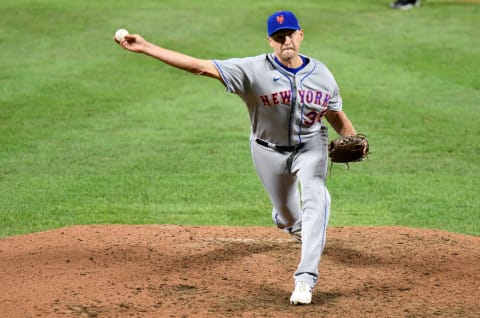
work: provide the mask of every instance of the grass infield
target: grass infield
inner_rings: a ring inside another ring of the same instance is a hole
[[[406,11],[390,10],[388,1],[373,0],[357,1],[228,1],[125,1],[3,0],[0,4],[0,44],[0,237],[77,224],[126,224],[270,225],[270,203],[253,169],[248,147],[249,126],[246,109],[238,97],[226,94],[220,83],[173,69],[149,58],[124,51],[113,42],[114,30],[123,27],[158,44],[203,58],[224,58],[256,55],[270,50],[266,41],[265,19],[275,10],[287,9],[295,11],[306,34],[302,52],[322,60],[332,71],[340,87],[346,111],[358,131],[369,136],[372,154],[368,160],[350,167],[335,165],[327,181],[333,200],[330,226],[355,225],[393,225],[438,229],[480,236],[480,172],[479,159],[480,43],[478,39],[480,5],[458,1],[422,1],[422,7]]]

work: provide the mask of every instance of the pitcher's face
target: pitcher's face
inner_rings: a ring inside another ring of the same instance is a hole
[[[291,60],[297,57],[299,53],[302,40],[304,35],[303,30],[280,30],[268,38],[269,46],[273,48],[274,53],[280,60],[284,61]]]

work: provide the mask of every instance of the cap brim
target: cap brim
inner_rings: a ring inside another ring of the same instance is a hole
[[[300,28],[296,27],[279,27],[275,29],[268,35],[271,36],[277,32],[283,30],[300,30]]]

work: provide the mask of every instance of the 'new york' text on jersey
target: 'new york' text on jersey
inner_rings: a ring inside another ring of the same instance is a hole
[[[343,108],[338,86],[333,76],[324,64],[312,58],[304,56],[308,63],[299,71],[295,74],[288,72],[275,61],[273,54],[263,54],[255,57],[238,58],[213,61],[220,73],[226,86],[227,92],[234,93],[240,96],[247,106],[250,115],[252,134],[253,136],[274,144],[289,146],[308,141],[311,137],[320,132],[323,116],[327,110],[339,111]]]

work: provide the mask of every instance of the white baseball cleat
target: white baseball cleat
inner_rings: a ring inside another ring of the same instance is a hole
[[[289,231],[289,233],[292,239],[296,242],[297,242],[301,243],[302,241],[301,233],[301,229],[299,229],[295,231]]]
[[[290,298],[290,303],[296,305],[309,304],[311,303],[312,295],[312,289],[306,282],[302,282],[300,281],[295,283],[295,289],[292,294]]]
[[[293,231],[292,230],[291,228],[283,228],[283,231],[289,234],[291,237],[293,241],[300,243],[302,242],[301,232],[301,228],[299,228]]]

